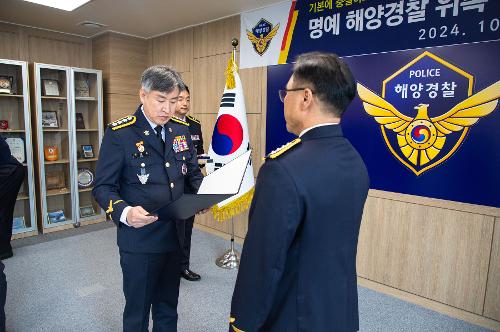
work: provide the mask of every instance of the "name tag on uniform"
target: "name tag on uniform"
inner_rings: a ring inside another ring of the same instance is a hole
[[[191,135],[191,140],[196,141],[200,140],[199,135]]]
[[[173,150],[177,153],[188,150],[189,149],[186,138],[183,134],[182,136],[177,136],[174,138],[173,145]]]

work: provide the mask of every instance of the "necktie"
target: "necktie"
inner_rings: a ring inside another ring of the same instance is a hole
[[[161,133],[163,128],[163,127],[159,125],[155,127],[155,129],[156,135],[159,140],[161,143],[162,147],[164,147],[164,141],[163,141]]]

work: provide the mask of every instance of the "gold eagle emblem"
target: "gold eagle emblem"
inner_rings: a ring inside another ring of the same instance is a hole
[[[375,119],[381,126],[394,131],[397,135],[397,141],[402,153],[413,165],[420,166],[425,165],[438,156],[444,145],[448,134],[465,130],[477,123],[479,119],[493,112],[497,105],[500,97],[500,80],[462,101],[442,115],[431,118],[427,115],[429,104],[420,104],[415,107],[418,114],[413,118],[399,112],[393,105],[361,84],[357,84],[358,94],[363,103],[365,111]]]
[[[270,32],[265,36],[262,34],[260,34],[260,37],[254,35],[252,31],[246,30],[247,36],[248,38],[254,46],[258,54],[262,56],[265,51],[267,50],[268,46],[268,44],[277,33],[280,25],[279,23],[273,28],[272,28]]]

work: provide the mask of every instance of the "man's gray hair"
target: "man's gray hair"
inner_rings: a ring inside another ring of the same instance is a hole
[[[185,85],[181,78],[179,74],[176,70],[169,66],[163,65],[155,65],[150,67],[144,71],[141,77],[141,87],[147,92],[153,91],[157,91],[165,93],[171,93],[177,86],[181,90],[183,90]]]

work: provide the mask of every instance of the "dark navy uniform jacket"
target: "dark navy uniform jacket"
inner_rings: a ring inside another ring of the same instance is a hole
[[[303,135],[300,142],[286,149],[271,154],[260,170],[249,214],[249,226],[242,253],[241,262],[231,304],[230,331],[274,331],[278,332],[313,331],[358,331],[358,307],[356,265],[356,255],[358,236],[363,209],[369,187],[369,178],[364,162],[348,140],[343,137],[340,125],[329,125],[312,129]]]
[[[186,116],[186,121],[189,125],[189,131],[191,136],[191,140],[192,140],[197,152],[197,155],[201,155],[204,154],[203,141],[201,126],[200,121],[195,118],[189,115]]]
[[[179,241],[174,220],[169,220],[163,216],[160,209],[158,213],[159,219],[152,224],[139,228],[130,227],[120,222],[121,213],[126,206],[141,206],[147,211],[151,211],[181,197],[184,192],[185,180],[189,183],[195,193],[203,178],[198,166],[196,153],[187,127],[171,120],[165,126],[165,144],[164,148],[139,107],[133,116],[127,117],[112,123],[105,133],[101,147],[96,172],[93,194],[99,204],[108,214],[118,227],[117,238],[119,248],[124,251],[142,253],[156,253],[172,251],[179,249]],[[141,183],[139,178],[140,174],[149,174],[146,184]],[[143,149],[142,156],[139,149]]]

